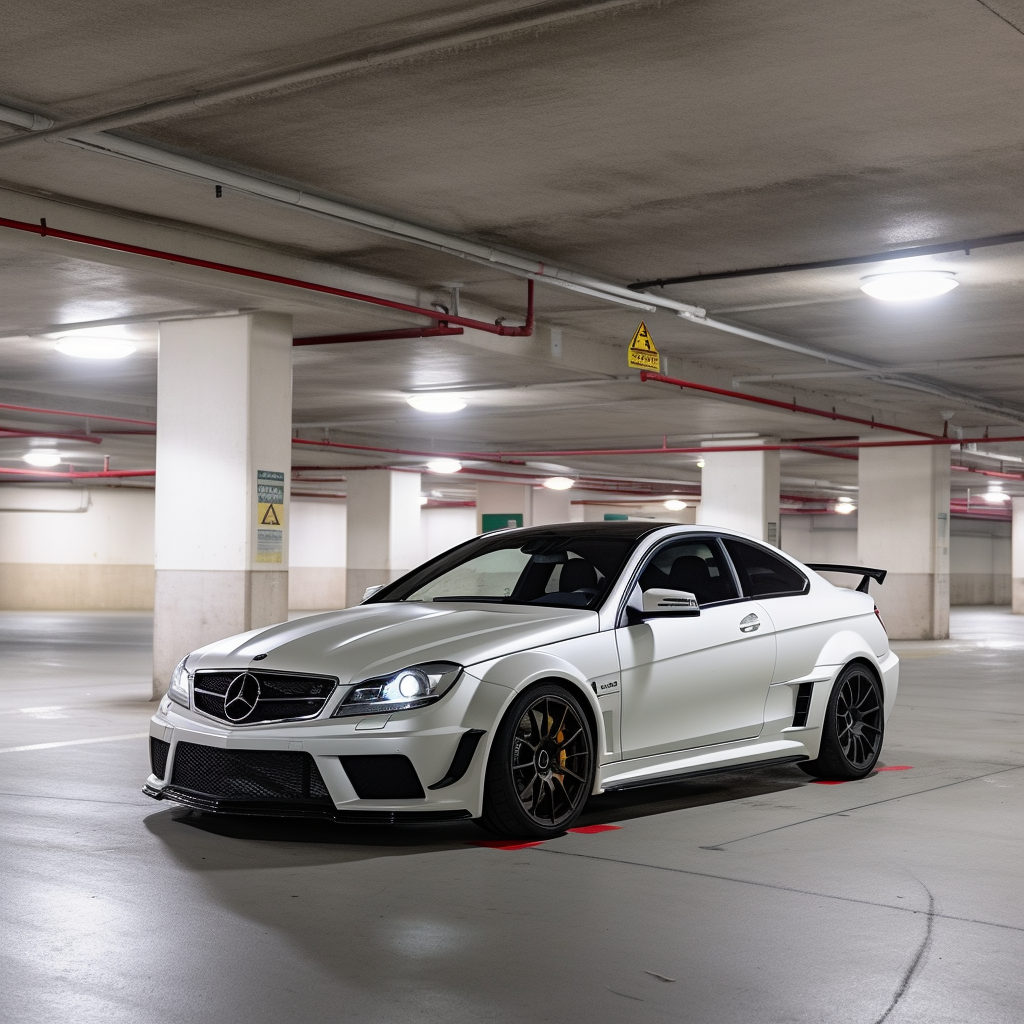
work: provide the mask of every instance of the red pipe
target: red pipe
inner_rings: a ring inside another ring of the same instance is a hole
[[[293,438],[291,443],[320,447],[434,458],[444,457],[483,461],[498,461],[547,458],[551,457],[692,454],[704,455],[721,452],[800,451],[806,446],[796,443],[716,446],[712,448],[695,446],[634,448],[480,452],[467,451],[455,452],[433,452]],[[922,439],[874,441],[837,441],[834,448],[876,448],[947,445],[953,447],[974,443],[991,444],[1024,442],[1024,436],[1002,437],[927,437]],[[819,440],[819,446],[830,445],[827,440]]]
[[[981,475],[1003,479],[1024,480],[1024,473],[1011,473],[994,471],[954,464],[951,469],[959,471],[964,471]]]
[[[127,470],[81,471],[59,472],[22,469],[0,468],[0,475],[8,475],[38,477],[46,479],[61,480],[108,478],[143,477],[155,476],[155,469],[135,470]]]
[[[222,263],[185,256],[165,251],[116,242],[108,239],[50,228],[45,223],[35,224],[0,217],[0,226],[36,234],[45,237],[50,236],[82,244],[210,270],[340,297],[426,317],[436,322],[442,321],[502,336],[526,337],[532,334],[534,323],[533,295],[535,282],[528,278],[528,302],[526,322],[522,327],[504,327],[500,322],[492,323],[456,316],[433,309],[429,309],[365,294],[279,275],[266,273]]]
[[[313,336],[293,339],[293,346],[297,347],[301,346],[409,339],[453,336],[464,335],[464,329],[439,326],[432,328],[415,328],[347,333],[323,336]]]
[[[15,430],[0,426],[0,438],[38,438],[83,441],[96,444],[102,443],[102,438],[95,435],[59,433],[43,433],[35,431],[23,431]]]
[[[673,378],[643,370],[640,376],[642,382],[652,381],[669,384],[686,389],[694,390],[782,409],[793,412],[817,416],[828,419],[854,423],[874,428],[894,431],[932,439],[937,435],[861,418],[848,416],[834,412],[766,398],[750,394]]]
[[[100,421],[127,423],[148,426],[156,426],[155,421],[150,421],[112,416],[33,407],[0,403],[0,409],[42,414],[66,416]]]

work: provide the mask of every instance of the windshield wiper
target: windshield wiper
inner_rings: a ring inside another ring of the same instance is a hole
[[[440,596],[432,598],[431,601],[435,603],[442,602],[474,602],[497,603],[525,604],[530,602],[521,601],[507,596],[493,596],[467,595],[465,596]]]

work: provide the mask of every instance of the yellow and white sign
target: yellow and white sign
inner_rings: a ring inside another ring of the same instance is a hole
[[[261,563],[282,563],[284,544],[284,473],[258,470],[256,483],[257,497],[256,510],[257,545],[255,561]]]
[[[628,366],[660,373],[661,363],[660,356],[651,336],[644,322],[642,321],[633,336],[628,348]]]

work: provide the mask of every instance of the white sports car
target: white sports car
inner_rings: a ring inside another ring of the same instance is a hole
[[[815,777],[861,779],[874,769],[897,688],[898,664],[867,587],[885,571],[848,566],[805,566],[776,549],[728,530],[629,521],[540,527],[487,533],[448,551],[367,597],[360,606],[263,628],[204,647],[181,660],[150,727],[152,770],[144,792],[206,811],[237,814],[310,815],[359,823],[475,819],[501,835],[557,836],[574,823],[590,795],[733,769],[793,763]],[[859,590],[839,588],[814,569],[862,573]]]

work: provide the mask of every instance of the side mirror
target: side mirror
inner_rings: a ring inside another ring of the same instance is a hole
[[[652,588],[643,593],[642,602],[642,610],[645,617],[654,615],[693,616],[700,616],[700,608],[696,597],[693,593],[668,589]]]

